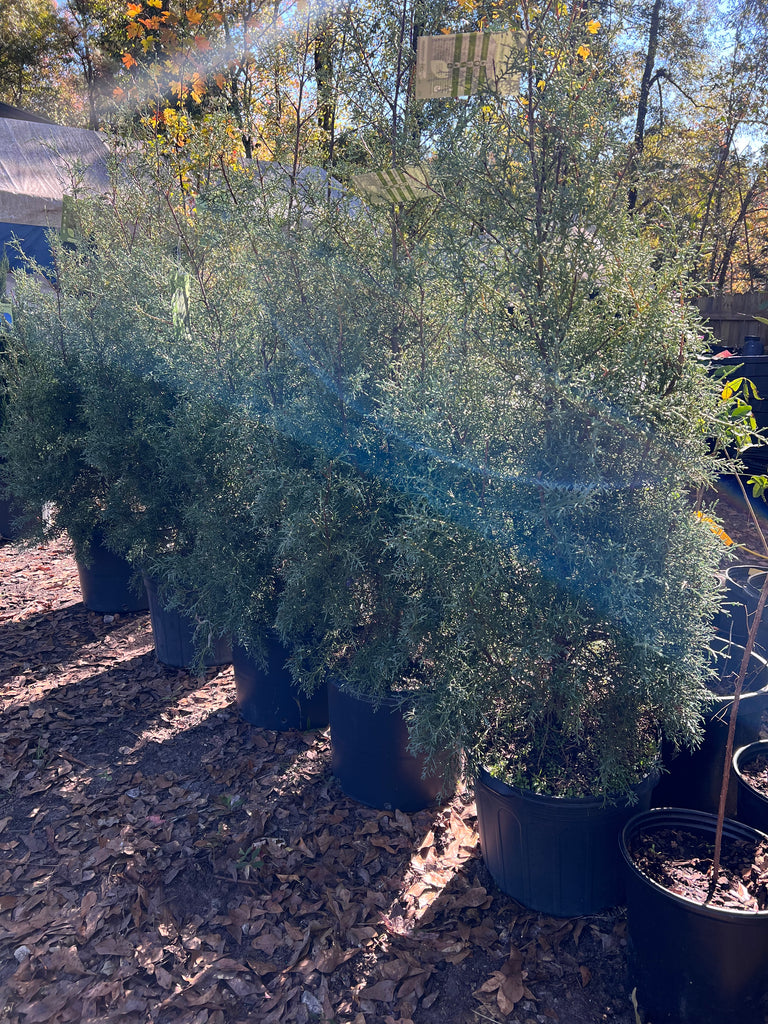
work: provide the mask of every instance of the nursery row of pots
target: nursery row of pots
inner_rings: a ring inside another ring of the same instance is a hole
[[[232,664],[239,711],[244,720],[257,727],[276,730],[322,728],[330,724],[333,750],[332,769],[344,792],[362,803],[379,808],[396,808],[410,813],[433,804],[446,787],[442,770],[425,773],[425,759],[408,751],[408,728],[402,705],[391,698],[376,704],[344,691],[334,682],[308,696],[297,689],[286,666],[288,652],[275,635],[267,644],[265,665],[253,657],[243,646],[220,637],[207,650],[202,659],[203,668]],[[161,663],[176,668],[190,668],[198,664],[193,622],[181,610],[165,608],[155,583],[145,575],[141,589],[134,588],[131,564],[108,549],[98,537],[92,539],[88,561],[76,561],[85,608],[98,613],[124,613],[149,611],[156,656]]]
[[[528,793],[480,771],[475,788],[482,853],[489,871],[501,889],[526,906],[552,915],[569,916],[593,913],[625,901],[628,907],[629,969],[640,1003],[652,1021],[761,1021],[765,991],[763,976],[768,950],[768,910],[753,912],[697,904],[654,881],[637,863],[632,852],[664,829],[711,841],[724,752],[728,697],[720,696],[708,713],[704,745],[694,754],[671,756],[663,779],[651,774],[637,789],[635,805],[607,806],[598,799],[563,799]],[[377,707],[343,691],[336,683],[308,699],[297,691],[285,666],[287,651],[276,638],[270,645],[266,668],[256,663],[240,645],[208,655],[207,665],[233,661],[240,713],[253,725],[268,728],[316,728],[331,722],[332,769],[346,794],[374,807],[418,810],[437,801],[444,787],[443,773],[424,773],[424,760],[408,752],[408,731],[402,708],[390,701]],[[733,758],[733,784],[728,813],[740,820],[726,822],[725,839],[756,844],[768,829],[768,795],[749,783],[745,771],[758,764],[768,787],[768,740],[757,740],[763,714],[768,708],[768,665],[760,655],[753,655],[737,733],[741,747]],[[78,565],[85,605],[95,611],[141,611],[147,606],[128,589],[130,566],[100,545],[93,545],[91,565]],[[163,609],[154,586],[145,580],[158,658],[168,664],[189,665],[194,656],[191,625],[181,614]],[[726,684],[738,669],[743,647],[722,642],[717,673]]]
[[[713,619],[721,603],[721,545],[700,491],[726,470],[720,452],[749,433],[743,398],[728,394],[697,357],[709,348],[694,304],[681,301],[680,283],[690,277],[680,252],[664,253],[615,197],[625,170],[619,138],[610,138],[604,83],[563,59],[552,68],[526,128],[503,100],[486,120],[471,113],[439,119],[446,137],[429,152],[437,188],[415,202],[354,211],[330,189],[279,182],[228,162],[215,134],[200,136],[200,163],[176,175],[155,149],[134,179],[124,162],[109,194],[77,208],[79,245],[66,247],[54,240],[56,287],[22,275],[16,284],[12,324],[2,346],[2,482],[27,514],[50,502],[50,518],[29,528],[40,539],[68,532],[86,575],[99,535],[145,579],[151,615],[156,595],[187,622],[153,623],[159,656],[176,663],[189,655],[189,624],[196,658],[220,659],[230,636],[245,717],[266,723],[275,706],[259,672],[291,680],[299,724],[313,722],[327,693],[335,771],[347,793],[371,803],[413,808],[449,789],[460,759],[476,787],[481,841],[491,873],[511,895],[547,913],[589,913],[623,899],[617,835],[635,809],[649,804],[663,740],[667,755],[697,745],[711,701]],[[558,16],[546,31],[537,21],[519,57],[533,75],[567,20]],[[366,755],[382,788],[362,791],[356,754]],[[407,750],[389,759],[381,746],[390,732]],[[334,723],[351,723],[346,741]]]

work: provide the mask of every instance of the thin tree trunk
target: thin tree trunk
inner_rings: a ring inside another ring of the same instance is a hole
[[[758,177],[743,197],[737,219],[731,229],[721,262],[717,285],[720,290],[724,288],[727,275],[741,225],[746,223],[746,216],[760,183],[760,178]],[[710,277],[714,276],[714,267],[711,267]]]
[[[634,210],[637,203],[638,193],[635,179],[639,155],[643,152],[645,131],[649,100],[657,52],[661,9],[663,0],[655,0],[651,12],[646,59],[641,83],[634,137],[634,156],[630,170],[631,182],[628,199],[628,203],[630,211]]]

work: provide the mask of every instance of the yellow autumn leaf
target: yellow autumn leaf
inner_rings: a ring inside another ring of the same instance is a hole
[[[587,23],[586,27],[588,32],[593,35],[597,33],[601,26],[600,22],[596,20],[592,20]]]
[[[546,82],[543,80],[539,80],[537,83],[537,88],[542,92],[546,85]]]
[[[586,60],[589,56],[591,52],[590,47],[582,43],[577,50],[577,55]]]
[[[147,4],[158,9],[162,9],[162,0],[147,0]]]

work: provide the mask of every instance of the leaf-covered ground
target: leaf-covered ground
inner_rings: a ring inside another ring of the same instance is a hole
[[[238,719],[231,669],[201,678],[161,666],[155,660],[147,614],[112,619],[85,611],[69,546],[62,541],[39,547],[0,545],[0,1020],[13,1024],[103,1021],[214,1024],[323,1021],[356,1024],[482,1024],[483,1020],[524,1024],[634,1024],[625,975],[625,924],[620,910],[587,919],[558,920],[531,913],[495,890],[479,854],[471,794],[459,791],[444,807],[411,815],[368,809],[344,797],[330,772],[327,734],[261,732]]]

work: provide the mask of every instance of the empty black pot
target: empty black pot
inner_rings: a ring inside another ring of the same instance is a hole
[[[326,726],[328,722],[328,706],[327,691],[323,688],[308,697],[296,688],[286,664],[288,653],[276,636],[267,638],[267,663],[265,667],[236,642],[232,647],[232,661],[236,686],[238,708],[242,717],[253,726],[280,731],[292,729],[312,729]]]
[[[443,792],[452,790],[441,771],[424,775],[425,763],[422,757],[413,755],[408,749],[408,730],[402,703],[394,698],[386,698],[378,704],[367,698],[342,690],[334,680],[328,684],[328,704],[332,749],[332,770],[345,794],[366,805],[378,808],[415,812],[436,802]]]
[[[652,839],[655,829],[672,828],[703,833],[714,841],[715,815],[667,807],[635,815],[624,827],[621,838],[621,851],[625,864],[630,985],[635,988],[638,1004],[653,1024],[764,1024],[764,1005],[768,990],[768,911],[746,911],[703,905],[673,893],[656,882],[637,867],[631,853],[642,836]],[[760,832],[726,818],[723,842],[740,837],[756,844],[764,837]]]
[[[720,636],[742,646],[746,644],[748,634],[755,616],[761,588],[765,579],[766,567],[758,565],[732,565],[726,572],[726,593],[722,608],[715,621],[716,630]],[[764,654],[768,647],[768,616],[764,615],[757,631],[754,650],[759,654]]]
[[[705,716],[705,731],[701,746],[693,752],[683,751],[676,753],[665,744],[664,751],[665,764],[668,770],[662,777],[653,795],[653,805],[680,807],[716,813],[718,807],[725,761],[725,753],[730,710],[733,702],[731,696],[716,696]],[[753,652],[740,701],[736,727],[735,746],[741,746],[758,739],[763,714],[768,707],[768,664],[764,658]],[[723,640],[718,662],[720,675],[725,677],[738,673],[744,648]],[[733,781],[729,786],[726,808],[726,813],[733,818],[736,814],[736,787]]]

